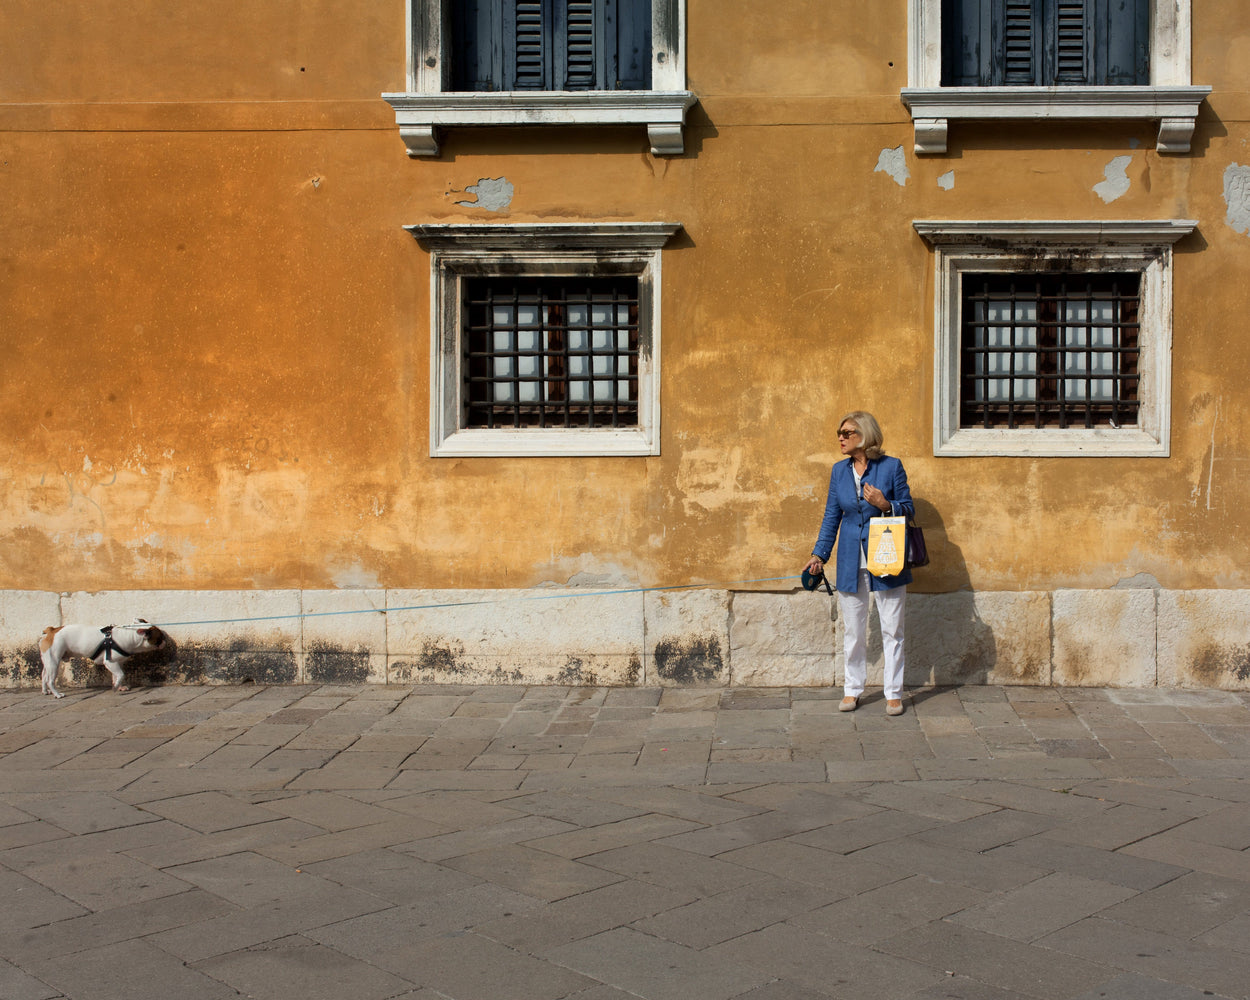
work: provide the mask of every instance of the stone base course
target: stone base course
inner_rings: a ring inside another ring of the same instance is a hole
[[[619,687],[828,687],[840,685],[843,675],[843,639],[837,599],[822,592],[695,590],[381,590],[152,591],[57,594],[34,591],[0,591],[0,687],[38,686],[40,669],[37,643],[45,627],[70,623],[121,624],[141,617],[164,627],[171,640],[166,649],[132,660],[127,670],[136,683],[550,684]],[[907,594],[907,682],[910,687],[960,684],[1123,688],[1178,687],[1250,690],[1250,591],[1170,591],[1142,589]],[[83,660],[63,663],[60,678],[69,687],[103,686],[109,675]],[[870,616],[869,685],[880,685],[883,664],[876,614]]]

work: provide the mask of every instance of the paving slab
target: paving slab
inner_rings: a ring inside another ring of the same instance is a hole
[[[1115,913],[1115,905],[1141,896],[1134,890],[1112,883],[1059,872],[1051,874],[1015,889],[996,894],[990,899],[964,909],[950,917],[951,922],[1022,942],[1030,942],[1070,924],[1074,919],[1099,913]]]
[[[548,959],[594,980],[608,984],[647,1000],[729,1000],[745,990],[769,982],[771,975],[718,954],[686,947],[628,928],[618,928],[583,940],[555,947],[543,953]]]
[[[546,957],[521,953],[473,932],[415,944],[401,952],[379,958],[378,964],[400,976],[416,979],[441,995],[459,1000],[497,1000],[503,996],[513,1000],[547,1000],[551,998],[568,997],[600,984],[601,980]]]
[[[1070,955],[1058,962],[1052,950],[1018,942],[946,921],[936,921],[880,943],[879,950],[903,957],[945,974],[952,974],[1035,997],[1068,998],[1089,990],[1092,985],[1115,978],[1119,970],[1109,963],[1100,963],[1088,951],[1080,958]]]
[[[55,1000],[65,995],[60,990],[41,981],[8,962],[0,959],[0,995],[9,1000]]]
[[[214,1000],[237,997],[237,993],[233,988],[191,967],[144,940],[134,939],[103,947],[27,964],[26,971],[58,989],[61,995],[79,1000],[166,1000],[173,996],[194,997],[198,1000]]]
[[[305,931],[305,935],[344,953],[369,962],[385,962],[391,967],[398,967],[411,947],[425,942],[444,940],[484,926],[494,926],[503,918],[525,921],[541,918],[551,908],[539,900],[490,883],[480,883],[469,888],[443,892],[421,893],[406,904],[343,917]]]
[[[120,905],[34,928],[22,936],[19,952],[25,960],[48,959],[102,947],[213,919],[226,914],[237,912],[237,908],[220,897],[199,889],[192,889],[186,892],[145,901]],[[0,989],[0,996],[9,997]]]
[[[724,963],[745,966],[758,974],[787,979],[809,989],[820,991],[840,1000],[887,1000],[912,994],[941,981],[945,974],[907,958],[845,943],[785,922],[713,947],[704,952]]]
[[[355,1000],[387,1000],[417,985],[411,980],[403,979],[376,967],[352,959],[301,936],[294,936],[257,949],[251,949],[220,956],[197,963],[196,969],[244,995],[259,1000],[286,1000],[292,996],[309,1000],[336,1000],[349,995]]]
[[[789,922],[793,925],[848,944],[867,946],[892,938],[910,929],[921,927],[984,902],[990,894],[964,886],[938,883],[921,876],[911,876],[856,895],[792,918]]]
[[[764,928],[826,906],[838,896],[837,891],[780,878],[773,878],[754,883],[690,903],[633,923],[632,927],[645,933],[699,950]]]
[[[1246,984],[1250,982],[1250,956],[1229,953],[1172,935],[1148,931],[1094,915],[1038,940],[1038,945],[1067,955],[1063,962],[1086,960],[1098,962],[1125,972],[1132,972],[1149,979],[1158,979],[1185,987],[1206,990],[1223,997],[1246,997]]]
[[[1038,836],[1003,845],[986,852],[986,857],[1011,860],[1027,866],[1052,872],[1062,872],[1143,891],[1165,884],[1185,874],[1189,869],[1184,866],[1158,862],[1126,853],[1063,843]]]

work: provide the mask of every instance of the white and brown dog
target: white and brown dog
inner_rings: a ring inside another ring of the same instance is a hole
[[[159,649],[165,644],[166,636],[158,627],[150,625],[143,619],[138,619],[131,625],[98,627],[75,624],[46,628],[39,644],[43,666],[42,675],[42,693],[63,697],[55,688],[54,683],[60,662],[68,656],[83,656],[107,668],[111,674],[113,690],[123,694],[131,689],[125,684],[123,662],[135,654]]]

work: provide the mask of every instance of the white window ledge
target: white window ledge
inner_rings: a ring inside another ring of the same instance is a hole
[[[683,131],[687,110],[697,101],[690,91],[635,91],[554,92],[394,93],[381,95],[394,108],[400,132],[411,157],[439,155],[439,130],[448,127],[515,126],[541,126],[645,125],[654,155],[677,156],[685,152]]]
[[[491,457],[528,458],[591,456],[604,457],[643,457],[659,454],[658,438],[644,429],[583,429],[571,428],[554,430],[497,428],[493,429],[460,429],[450,434],[432,450],[431,455],[438,458],[478,458]]]
[[[1138,220],[913,220],[913,227],[920,236],[939,248],[982,244],[988,247],[998,248],[1015,246],[1022,249],[1042,244],[1059,251],[1071,248],[1096,248],[1106,245],[1137,248],[1170,246],[1196,229],[1197,221],[1184,219]]]
[[[1018,428],[1009,430],[1002,429],[963,428],[954,433],[935,450],[935,454],[944,457],[999,457],[1012,456],[1047,457],[1168,457],[1167,445],[1154,434],[1131,428],[1055,429]]]
[[[912,116],[915,132],[915,151],[919,154],[944,154],[947,149],[948,122],[952,120],[1057,119],[1153,119],[1160,122],[1156,149],[1162,153],[1188,153],[1201,103],[1211,91],[1210,86],[1113,86],[1105,87],[971,87],[903,88],[900,97]]]

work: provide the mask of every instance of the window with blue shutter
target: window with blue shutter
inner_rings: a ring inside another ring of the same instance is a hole
[[[1150,81],[1150,0],[942,0],[942,86],[1088,86],[1147,85]]]
[[[645,90],[651,88],[651,0],[460,0],[452,7],[452,91],[572,91]]]

